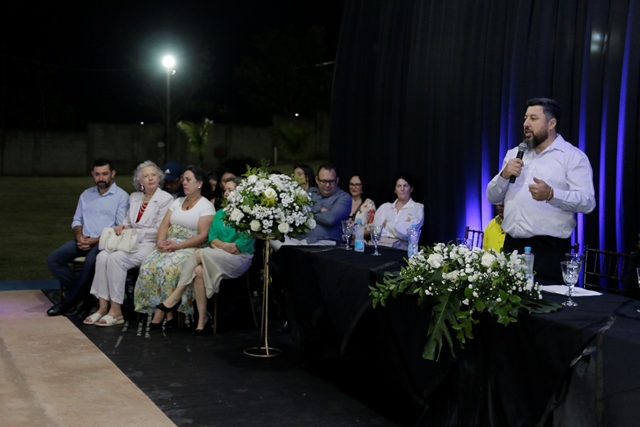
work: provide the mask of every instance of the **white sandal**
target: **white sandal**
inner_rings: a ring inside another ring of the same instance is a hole
[[[103,317],[99,312],[95,312],[86,318],[83,322],[85,324],[89,325],[93,325],[97,323]]]
[[[110,315],[106,315],[101,317],[100,321],[95,323],[97,326],[101,326],[108,327],[117,325],[124,324],[124,318],[122,317],[114,318],[114,317]]]

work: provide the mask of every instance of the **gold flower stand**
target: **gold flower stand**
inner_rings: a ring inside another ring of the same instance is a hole
[[[253,236],[264,241],[263,260],[263,296],[261,318],[261,336],[259,346],[246,348],[243,354],[254,357],[263,357],[265,358],[279,356],[283,350],[269,346],[268,339],[268,326],[269,318],[268,314],[269,304],[269,287],[271,283],[271,279],[269,271],[269,260],[271,252],[271,248],[269,241],[274,239],[273,236],[255,233]]]

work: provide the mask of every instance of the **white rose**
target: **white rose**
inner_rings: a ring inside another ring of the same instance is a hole
[[[442,265],[443,257],[442,255],[433,253],[433,254],[429,255],[427,262],[432,268],[436,269],[441,267]]]
[[[265,197],[269,198],[270,199],[274,198],[278,195],[277,194],[275,190],[271,188],[267,188],[264,192]]]
[[[235,207],[231,213],[230,218],[230,219],[235,222],[237,223],[238,222],[244,217],[244,213],[242,213],[242,211],[236,208]]]
[[[260,221],[253,219],[250,223],[250,227],[253,232],[256,232],[260,230],[260,225],[261,227]]]
[[[308,222],[309,228],[311,230],[315,229],[316,227],[316,222],[314,218],[310,218]]]
[[[279,223],[278,226],[278,231],[284,234],[288,233],[290,229],[289,224],[287,223]]]
[[[481,262],[481,263],[484,267],[488,267],[487,268],[492,266],[496,259],[496,258],[493,254],[486,252],[482,255]]]

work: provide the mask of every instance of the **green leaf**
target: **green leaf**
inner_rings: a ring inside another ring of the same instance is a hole
[[[433,298],[438,302],[432,309],[432,315],[427,337],[427,343],[424,349],[423,358],[430,360],[439,360],[443,345],[444,340],[449,347],[452,356],[455,356],[452,339],[448,329],[447,324],[454,326],[458,324],[457,318],[454,313],[457,313],[460,305],[459,299],[455,293],[453,292],[447,294],[439,295]]]
[[[487,306],[484,301],[480,299],[476,299],[474,303],[474,306],[477,311],[481,313],[484,311]]]
[[[481,264],[482,252],[477,250],[470,250],[450,244],[437,244],[431,247],[422,247],[417,256],[413,257],[397,272],[385,272],[383,282],[369,288],[374,307],[383,306],[389,297],[395,298],[401,295],[416,296],[418,307],[431,310],[426,341],[423,351],[423,358],[431,360],[439,360],[444,347],[448,345],[450,353],[455,357],[453,333],[460,348],[464,348],[466,341],[474,338],[474,326],[480,321],[473,316],[484,312],[490,313],[487,317],[500,324],[507,325],[518,321],[520,310],[524,310],[530,313],[547,313],[562,308],[558,304],[540,299],[538,288],[512,294],[514,287],[521,288],[523,281],[519,268],[512,269],[513,260],[509,261],[509,268],[503,255],[494,262],[491,268],[493,274],[488,275],[488,268]],[[437,255],[442,263],[442,267],[434,268],[427,261],[432,253]],[[469,268],[478,273],[478,280],[469,288]],[[458,275],[447,275],[446,281],[443,276],[454,271],[458,271]]]
[[[522,300],[522,298],[516,294],[513,294],[509,296],[509,301],[512,303],[516,303],[516,304],[521,302]]]

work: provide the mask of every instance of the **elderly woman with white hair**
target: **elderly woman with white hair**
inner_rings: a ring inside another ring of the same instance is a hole
[[[100,326],[112,326],[124,323],[121,306],[124,299],[126,274],[128,270],[135,267],[139,267],[148,254],[153,250],[156,244],[158,229],[164,217],[174,199],[171,194],[161,189],[164,181],[164,173],[154,162],[147,160],[139,165],[134,172],[133,181],[134,188],[138,190],[130,195],[129,210],[122,224],[115,226],[114,231],[119,236],[125,228],[136,228],[138,239],[138,250],[133,253],[103,250],[97,255],[94,278],[90,292],[99,299],[99,309],[84,320],[84,324],[94,324]]]

